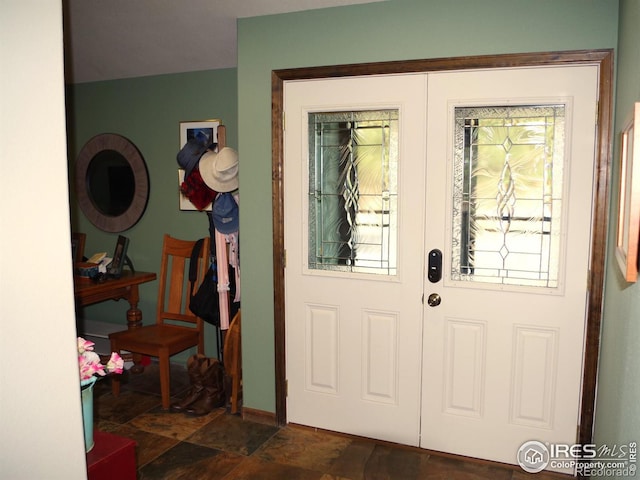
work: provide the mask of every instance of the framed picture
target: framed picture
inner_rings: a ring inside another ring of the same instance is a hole
[[[625,123],[621,133],[620,142],[620,170],[619,199],[616,242],[616,259],[624,279],[628,282],[636,282],[639,268],[638,261],[638,248],[640,240],[640,102],[636,102],[632,111]]]
[[[82,262],[83,260],[86,237],[85,233],[72,233],[72,257],[74,262]]]
[[[191,121],[180,122],[180,150],[186,144],[189,139],[194,138],[199,134],[206,136],[209,145],[218,144],[218,128],[222,122],[218,119],[211,119],[213,120]],[[179,209],[185,211],[196,211],[199,209],[181,192],[179,187]],[[178,185],[181,186],[184,180],[185,169],[178,169]],[[211,204],[204,209],[204,211],[211,211]]]
[[[183,147],[189,139],[194,138],[199,134],[205,135],[209,146],[218,142],[217,134],[218,127],[221,123],[219,119],[211,119],[213,120],[191,121],[180,122],[180,143],[179,150]]]
[[[118,278],[120,277],[122,273],[123,267],[125,263],[129,240],[128,238],[121,235],[119,235],[116,244],[113,257],[111,262],[108,268],[107,273],[111,276]]]

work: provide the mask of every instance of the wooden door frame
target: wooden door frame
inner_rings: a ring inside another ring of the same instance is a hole
[[[274,70],[272,74],[272,171],[274,302],[276,423],[281,426],[287,424],[286,399],[285,289],[284,214],[284,191],[283,98],[285,81],[373,75],[412,73],[424,73],[440,71],[516,67],[595,65],[599,66],[599,91],[595,153],[594,192],[586,336],[581,405],[577,439],[579,443],[591,443],[593,433],[604,282],[606,247],[608,228],[608,202],[612,152],[613,65],[613,49],[555,52],[525,53],[369,63]]]

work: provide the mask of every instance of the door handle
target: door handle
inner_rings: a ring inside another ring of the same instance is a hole
[[[432,307],[435,307],[441,304],[441,299],[440,295],[436,293],[431,293],[433,294],[430,294],[427,300],[428,305]]]
[[[434,249],[429,252],[428,257],[428,271],[427,275],[428,279],[431,283],[436,283],[441,280],[442,274],[442,252],[438,249]]]

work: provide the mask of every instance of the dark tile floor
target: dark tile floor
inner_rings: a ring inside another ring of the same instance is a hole
[[[422,450],[292,426],[283,428],[242,420],[239,415],[232,415],[224,408],[217,409],[204,417],[193,417],[163,411],[160,406],[157,367],[153,364],[141,375],[123,375],[121,395],[117,399],[111,394],[108,380],[99,382],[95,390],[95,425],[98,429],[131,438],[137,442],[136,454],[139,480],[215,479],[234,480],[413,480],[424,479],[499,480],[504,479],[521,480],[532,476],[536,480],[567,479],[566,475],[544,474],[528,475],[518,468],[478,461],[467,461]],[[172,391],[178,399],[189,387],[185,369],[174,365],[172,373]]]

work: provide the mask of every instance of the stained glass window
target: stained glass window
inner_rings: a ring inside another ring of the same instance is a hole
[[[398,110],[377,110],[370,111],[309,113],[309,268],[314,269],[390,275],[396,275],[397,225],[397,182],[398,160],[397,156]]]
[[[565,105],[540,106],[462,107],[455,109],[455,137],[453,195],[452,267],[451,280],[547,287],[558,287],[564,155]]]

